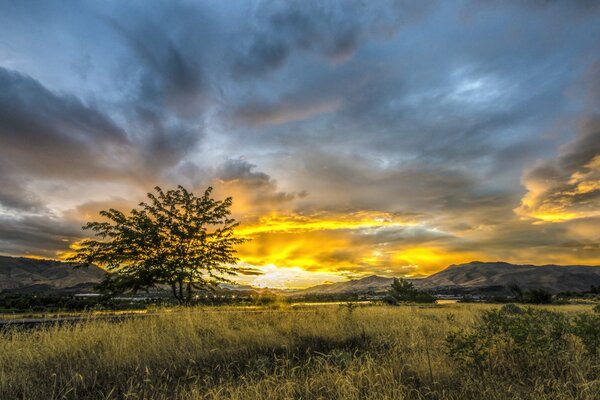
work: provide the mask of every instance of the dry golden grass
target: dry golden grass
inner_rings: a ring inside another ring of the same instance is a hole
[[[412,306],[366,306],[353,309],[337,305],[328,306],[265,308],[245,310],[221,308],[190,309],[120,322],[91,321],[74,326],[53,327],[29,331],[16,331],[0,334],[0,399],[362,399],[498,399],[517,398],[540,399],[598,399],[600,380],[592,375],[594,368],[576,345],[573,349],[573,364],[556,366],[565,373],[559,378],[534,377],[526,382],[479,381],[463,373],[447,355],[445,341],[447,334],[459,328],[472,326],[483,311],[495,306],[472,304],[456,305],[427,308]],[[563,306],[555,308],[561,312],[574,313],[589,310],[590,306]]]

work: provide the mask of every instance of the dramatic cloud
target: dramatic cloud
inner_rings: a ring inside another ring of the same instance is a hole
[[[283,3],[271,2],[260,2],[254,11],[257,28],[251,36],[241,42],[237,49],[237,56],[234,62],[234,71],[239,74],[263,75],[283,66],[285,62],[297,52],[317,53],[333,63],[343,62],[350,58],[369,37],[391,35],[400,25],[415,21],[429,8],[431,1],[425,1],[417,3],[407,1],[383,1],[375,8],[362,1],[349,0],[343,3],[314,1],[308,1]]]
[[[246,282],[272,286],[299,286],[370,274],[418,276],[435,272],[448,264],[474,260],[600,264],[600,62],[600,8],[595,1],[380,1],[327,1],[127,2],[111,0],[100,2],[1,2],[0,10],[0,254],[62,257],[85,233],[78,228],[104,208],[132,209],[156,184],[168,189],[181,183],[198,194],[211,184],[217,197],[232,196],[234,216],[241,221],[240,233],[253,239],[239,248]]]
[[[593,117],[582,123],[578,137],[573,141],[563,146],[557,159],[542,162],[526,174],[523,181],[528,191],[517,211],[520,215],[529,216],[544,221],[560,221],[600,216],[600,117]]]
[[[112,156],[121,148],[125,148],[130,145],[125,132],[106,116],[72,96],[62,96],[53,93],[31,78],[0,67],[0,135],[2,139],[0,155],[4,161],[8,160],[18,165],[19,170],[41,175],[52,176],[78,175],[84,177],[89,174],[111,174],[116,177],[120,174],[118,167],[118,158]]]

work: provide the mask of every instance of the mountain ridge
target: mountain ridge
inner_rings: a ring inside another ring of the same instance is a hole
[[[468,291],[487,290],[506,291],[508,285],[515,283],[525,290],[536,289],[543,289],[553,293],[565,291],[584,291],[589,289],[591,285],[600,285],[600,266],[547,264],[543,265],[523,264],[513,264],[501,261],[491,262],[472,261],[464,264],[452,264],[443,270],[424,278],[414,279],[406,279],[421,289],[435,291],[445,291],[464,290]],[[372,275],[367,277],[350,281],[319,285],[297,291],[296,294],[315,295],[324,295],[358,293],[380,293],[386,291],[394,278]]]
[[[0,291],[23,292],[68,291],[75,291],[88,290],[101,281],[106,272],[98,267],[93,265],[83,268],[76,268],[75,265],[59,261],[18,257],[0,256]]]
[[[438,292],[465,291],[469,292],[482,291],[508,291],[507,286],[516,282],[523,290],[543,289],[553,293],[568,291],[587,291],[591,285],[600,286],[600,266],[572,265],[563,266],[552,264],[541,265],[523,264],[513,264],[501,261],[493,262],[472,261],[464,264],[452,264],[443,270],[424,278],[406,279],[421,289]],[[18,292],[61,291],[66,292],[91,290],[94,285],[100,282],[105,275],[105,271],[98,267],[77,268],[72,264],[51,260],[42,260],[23,257],[0,256],[0,292],[5,291]],[[303,289],[285,291],[289,295],[334,295],[382,293],[388,290],[394,278],[375,275],[370,275],[363,278],[327,284],[318,285]],[[240,291],[257,289],[246,285],[227,285],[224,289]]]

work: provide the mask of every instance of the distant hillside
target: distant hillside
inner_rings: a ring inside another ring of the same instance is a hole
[[[425,289],[449,289],[453,288],[466,289],[478,289],[501,286],[506,286],[512,283],[516,283],[523,289],[541,288],[552,292],[571,291],[585,291],[590,289],[590,285],[600,285],[600,266],[581,266],[577,265],[569,266],[547,265],[542,266],[528,265],[517,265],[501,262],[480,262],[476,261],[466,264],[452,265],[441,271],[422,280],[420,286]]]
[[[500,291],[512,283],[516,283],[525,290],[536,288],[541,288],[555,293],[565,291],[586,291],[590,289],[590,285],[600,286],[600,266],[567,266],[547,265],[543,266],[525,265],[517,265],[501,262],[476,262],[452,266],[426,278],[410,280],[417,286],[423,289],[435,291],[451,291],[456,290],[476,292],[493,290]],[[376,276],[370,276],[365,278],[330,284],[320,285],[294,292],[295,295],[328,295],[358,293],[381,293],[387,290],[392,282],[392,278]]]
[[[390,278],[373,275],[371,276],[360,279],[334,283],[330,284],[324,284],[297,291],[292,294],[307,295],[331,295],[340,294],[363,293],[375,293],[387,290],[394,279]]]
[[[102,279],[105,273],[103,270],[95,266],[91,266],[86,268],[75,268],[71,265],[66,263],[56,261],[0,256],[0,291],[23,292],[75,291],[88,290]]]
[[[543,266],[525,265],[517,265],[501,262],[472,262],[467,264],[453,265],[427,278],[410,280],[417,286],[424,289],[438,292],[463,291],[475,292],[480,291],[501,291],[512,283],[517,283],[522,289],[542,288],[552,292],[589,290],[591,285],[600,286],[600,266],[567,266],[547,265]],[[105,272],[98,267],[76,268],[69,264],[56,261],[9,257],[0,256],[0,291],[36,292],[62,291],[63,292],[88,291],[103,278]],[[389,289],[392,278],[372,275],[365,278],[315,286],[306,289],[287,292],[291,295],[319,295],[328,296],[346,294],[354,294],[383,293]],[[257,289],[248,286],[230,285],[220,285],[223,290],[251,292]]]

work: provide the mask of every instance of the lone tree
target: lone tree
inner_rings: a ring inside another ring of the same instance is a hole
[[[164,191],[159,187],[155,188],[156,194],[148,193],[149,202],[142,202],[127,215],[115,209],[99,212],[109,222],[89,222],[82,228],[94,232],[97,239],[84,240],[70,260],[87,265],[94,263],[111,272],[100,285],[100,290],[110,294],[139,291],[167,284],[179,304],[189,304],[195,291],[212,287],[220,282],[232,282],[225,276],[237,274],[235,251],[234,246],[247,240],[234,235],[234,229],[239,225],[231,216],[231,197],[221,201],[211,198],[212,187],[208,187],[202,196],[198,197],[181,186],[175,190]]]
[[[388,293],[388,302],[394,304],[402,302],[431,303],[436,301],[435,297],[424,291],[417,289],[412,282],[406,280],[401,278],[394,278]]]

